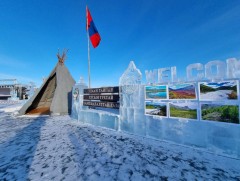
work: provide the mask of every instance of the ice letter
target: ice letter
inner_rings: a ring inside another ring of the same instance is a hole
[[[156,69],[152,71],[150,70],[151,71],[145,70],[145,72],[147,84],[149,84],[153,83],[153,84],[157,82],[156,79],[157,81],[157,70]]]
[[[166,82],[170,82],[171,81],[170,78],[169,73],[171,76],[170,71],[171,71],[170,67],[166,67],[168,68],[164,68],[158,69],[158,82],[161,83]]]
[[[176,66],[172,67],[171,68],[171,78],[172,82],[178,81],[177,80],[177,71]]]
[[[226,73],[226,63],[221,61],[215,60],[216,61],[211,61],[206,64],[205,67],[205,77],[208,79],[220,79],[225,77]],[[214,72],[214,67],[216,68]]]
[[[187,66],[186,70],[187,74],[187,80],[191,81],[195,80],[199,80],[203,79],[204,75],[203,69],[203,65],[200,63],[194,63],[196,64],[191,64]],[[192,72],[193,69],[196,69],[198,71],[195,77]],[[202,72],[199,72],[200,71]]]
[[[227,64],[227,78],[240,78],[240,59],[239,61],[235,58],[231,58],[226,60]]]

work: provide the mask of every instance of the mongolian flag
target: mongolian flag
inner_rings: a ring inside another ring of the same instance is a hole
[[[89,34],[89,37],[94,48],[96,48],[99,44],[101,40],[101,38],[94,23],[89,10],[87,6],[86,8],[86,12],[87,24],[87,30]]]

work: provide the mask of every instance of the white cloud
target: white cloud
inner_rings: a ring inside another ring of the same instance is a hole
[[[182,107],[189,107],[191,109],[197,109],[198,108],[198,104],[195,102],[186,102],[182,103],[171,103],[171,104]]]

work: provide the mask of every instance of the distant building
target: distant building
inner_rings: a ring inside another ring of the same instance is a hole
[[[17,82],[17,79],[0,79],[0,100],[17,100],[28,99],[34,92],[36,88],[35,87],[34,83],[30,82],[32,83],[26,84],[22,84]]]

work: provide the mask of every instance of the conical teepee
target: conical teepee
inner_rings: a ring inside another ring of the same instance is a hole
[[[49,76],[44,82],[38,91],[36,91],[34,95],[27,101],[19,111],[19,115],[30,114],[69,114],[71,110],[71,92],[72,88],[75,83],[75,82],[64,63],[66,56],[67,51],[65,49],[62,56],[60,56],[59,51],[57,55],[58,59],[58,62],[52,71]]]

